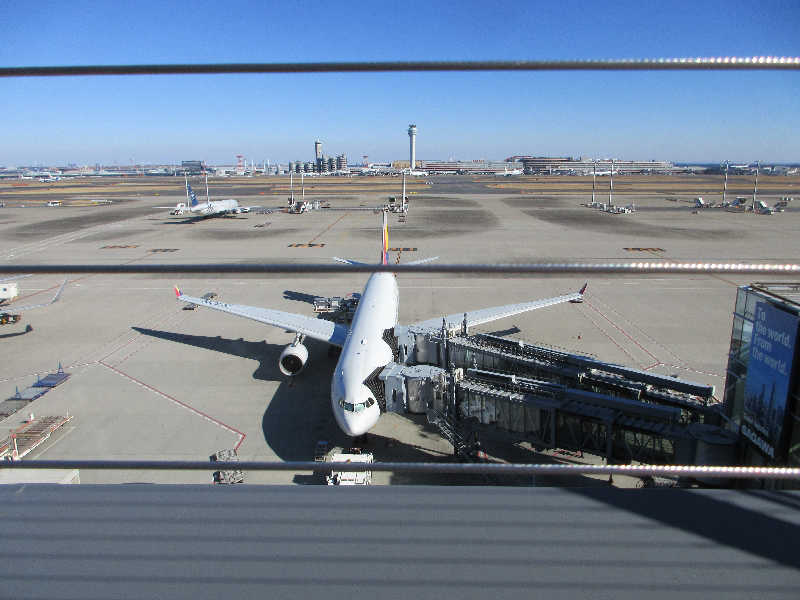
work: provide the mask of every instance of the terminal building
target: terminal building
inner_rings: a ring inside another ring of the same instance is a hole
[[[797,342],[800,319],[800,283],[755,283],[739,288],[736,297],[724,399],[724,408],[732,429],[741,433],[741,464],[757,466],[800,466],[800,390],[798,386],[798,369],[800,346]]]
[[[189,175],[200,175],[206,172],[206,167],[203,161],[199,160],[191,160],[187,161],[182,161],[180,169],[176,169],[176,171],[182,174]]]
[[[419,166],[425,171],[429,173],[446,174],[466,174],[471,175],[488,174],[493,175],[516,170],[522,171],[523,164],[518,162],[474,160],[472,161],[416,161]]]
[[[513,156],[506,159],[507,163],[521,163],[525,174],[563,174],[588,175],[592,173],[594,169],[605,172],[611,170],[613,165],[614,173],[626,173],[635,174],[640,173],[671,172],[675,166],[669,161],[640,161],[609,159],[591,159],[564,157]]]

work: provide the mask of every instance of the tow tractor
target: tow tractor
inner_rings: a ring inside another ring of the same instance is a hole
[[[362,294],[355,292],[342,297],[314,297],[314,310],[319,317],[339,323],[351,323]]]
[[[0,325],[13,324],[19,322],[21,318],[21,314],[15,314],[0,312]]]
[[[372,481],[372,471],[349,472],[345,471],[332,471],[326,478],[327,485],[370,485]],[[352,448],[347,452],[337,453],[332,455],[331,462],[338,463],[368,463],[370,464],[374,462],[372,453],[362,453],[360,448]],[[342,468],[347,468],[344,464]]]

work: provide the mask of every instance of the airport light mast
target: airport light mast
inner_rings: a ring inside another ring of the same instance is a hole
[[[754,213],[756,211],[757,193],[758,178],[760,166],[760,161],[757,161],[756,165],[756,169],[754,182],[754,186],[752,202],[752,209]]]
[[[416,139],[417,129],[415,124],[410,124],[408,129],[408,133],[410,140],[410,163],[409,168],[411,172],[415,169]]]
[[[595,193],[596,171],[596,160],[597,159],[593,160],[593,170],[592,191],[592,206],[594,206],[596,202]]]
[[[726,201],[727,188],[728,180],[728,162],[726,159],[725,164],[724,181],[722,201],[723,206],[725,205]]]
[[[613,194],[613,177],[614,163],[614,159],[612,159],[611,162],[610,178],[609,197],[609,207],[613,206],[612,196]]]

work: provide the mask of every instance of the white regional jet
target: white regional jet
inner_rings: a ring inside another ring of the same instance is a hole
[[[222,216],[230,214],[238,214],[251,211],[249,207],[242,207],[237,200],[233,199],[210,201],[208,194],[208,182],[206,177],[206,186],[207,194],[205,203],[199,202],[186,177],[185,183],[187,199],[186,204],[180,203],[174,208],[171,214],[182,214],[186,211],[196,214],[201,218],[216,216]],[[160,206],[155,208],[172,208]]]
[[[370,276],[363,291],[350,327],[325,320],[276,310],[227,303],[184,295],[176,285],[175,292],[178,300],[247,318],[295,332],[295,341],[284,349],[279,358],[279,371],[288,376],[296,375],[303,369],[308,357],[308,350],[302,343],[305,336],[342,348],[331,382],[331,401],[333,413],[340,428],[347,434],[354,437],[366,434],[377,422],[380,415],[380,408],[374,395],[364,383],[377,375],[385,367],[397,359],[387,341],[398,324],[399,293],[395,273],[379,272]],[[581,291],[557,297],[454,314],[417,323],[409,327],[416,331],[441,330],[444,321],[449,329],[457,329],[466,320],[467,326],[475,326],[528,311],[566,302],[580,302],[586,289],[585,284]],[[381,264],[388,264],[388,230],[385,211],[383,217]],[[340,262],[351,264],[366,264],[346,259],[335,258]],[[418,264],[435,259],[431,258],[412,262],[406,264]]]
[[[237,200],[233,199],[210,201],[207,194],[206,202],[202,203],[198,202],[196,195],[186,179],[187,203],[187,209],[192,213],[196,213],[204,217],[225,215],[230,214],[238,214],[242,212],[246,212],[239,204]]]

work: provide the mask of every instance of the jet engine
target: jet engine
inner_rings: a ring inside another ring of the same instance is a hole
[[[279,369],[284,375],[293,376],[299,373],[303,368],[308,358],[308,348],[301,343],[294,343],[287,346],[280,355],[279,362]]]

